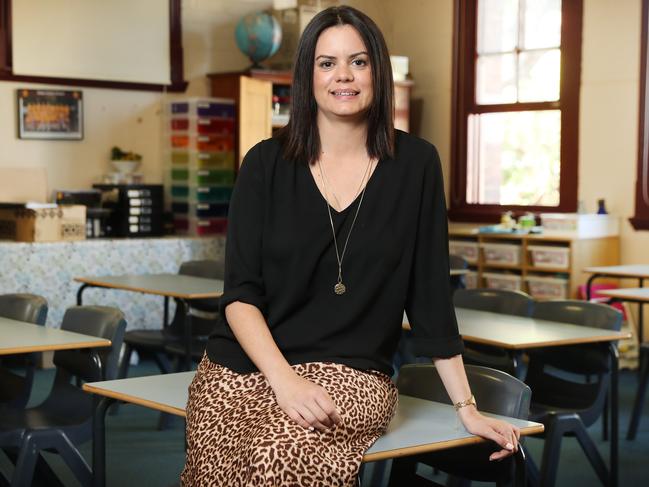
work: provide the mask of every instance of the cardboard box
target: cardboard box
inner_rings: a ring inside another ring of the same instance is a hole
[[[81,205],[27,204],[1,204],[0,209],[0,239],[7,239],[22,242],[43,242],[85,240],[86,230],[86,206]]]

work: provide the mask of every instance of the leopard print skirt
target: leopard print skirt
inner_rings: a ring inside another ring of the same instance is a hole
[[[388,376],[377,372],[363,372],[341,364],[317,362],[295,365],[294,370],[301,376],[325,388],[335,403],[342,417],[342,423],[335,430],[326,432],[310,431],[293,422],[277,405],[273,392],[262,373],[240,374],[212,362],[205,355],[190,386],[186,420],[187,456],[181,480],[183,486],[206,486],[237,487],[241,486],[306,487],[356,486],[358,473],[363,455],[385,430],[394,414],[398,396],[396,388]]]

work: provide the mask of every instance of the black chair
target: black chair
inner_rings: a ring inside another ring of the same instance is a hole
[[[533,391],[530,419],[545,424],[545,442],[540,472],[530,457],[528,464],[528,476],[534,485],[553,486],[556,479],[562,436],[575,436],[598,476],[605,486],[609,483],[608,472],[595,444],[586,431],[600,416],[605,416],[605,408],[611,370],[611,361],[607,343],[553,347],[531,351],[527,375],[525,381]],[[619,331],[622,323],[622,313],[607,305],[582,301],[563,300],[536,303],[533,318]]]
[[[459,307],[504,314],[527,317],[531,316],[534,305],[534,301],[532,297],[525,293],[518,291],[482,288],[484,289],[473,289],[457,290],[453,296],[454,306]],[[480,365],[498,369],[520,378],[522,374],[521,353],[487,345],[465,342],[465,351],[462,358],[466,364]]]
[[[98,306],[80,306],[67,309],[62,322],[62,329],[111,340],[112,347],[94,350],[86,349],[55,351],[53,360],[56,367],[55,379],[51,392],[41,405],[29,409],[4,408],[0,410],[0,447],[15,464],[11,485],[22,486],[32,485],[32,480],[47,485],[58,485],[59,481],[41,456],[41,451],[54,451],[59,454],[83,485],[90,485],[92,478],[91,468],[75,446],[92,439],[93,397],[71,382],[73,377],[83,381],[98,381],[116,378],[119,354],[126,326],[122,312],[114,308]]]
[[[160,330],[141,329],[128,331],[125,336],[125,348],[120,367],[120,377],[126,377],[132,351],[137,350],[138,354],[152,356],[162,373],[169,373],[176,368],[169,362],[167,355],[170,351],[169,346],[173,344],[178,345],[182,350],[181,355],[185,356],[186,346],[184,338],[187,311],[185,301],[176,300],[176,309],[171,323],[167,324],[165,319],[164,327]],[[192,348],[205,348],[207,338],[214,329],[219,303],[218,299],[200,299],[191,301],[192,323]],[[208,260],[197,260],[182,263],[179,270],[179,274],[183,275],[216,279],[224,279],[224,269],[223,262]],[[165,318],[167,315],[168,299],[165,299]],[[171,348],[171,353],[175,352],[178,348]]]
[[[514,484],[521,487],[525,487],[525,458],[522,448],[511,457],[499,462],[491,462],[487,459],[492,453],[501,449],[498,445],[489,442],[392,460],[390,486],[415,485],[429,485],[426,480],[416,474],[417,463],[424,463],[449,474],[447,485],[469,485],[471,480],[489,482],[494,482],[498,485]],[[502,371],[479,366],[467,365],[466,372],[472,392],[481,411],[527,420],[531,394],[530,388],[521,381]],[[451,404],[444,386],[433,364],[409,364],[401,368],[397,384],[399,393],[424,399]]]
[[[636,436],[639,423],[643,408],[647,386],[649,385],[649,342],[646,342],[640,345],[640,357],[639,357],[641,372],[635,399],[627,436],[627,440],[634,440]]]
[[[449,257],[449,266],[451,270],[461,270],[468,269],[468,262],[462,257],[458,255],[450,254]],[[450,278],[452,290],[455,291],[459,289],[466,289],[465,275],[458,275],[456,276],[451,276]]]
[[[25,371],[24,375],[19,374],[7,367],[0,365],[0,405],[8,405],[12,407],[24,408],[28,402],[31,392],[35,370],[41,353],[32,353],[3,357],[4,363],[11,362],[12,368],[17,365]],[[0,296],[0,316],[14,320],[43,326],[46,322],[48,307],[47,302],[43,297],[31,294],[6,294]]]

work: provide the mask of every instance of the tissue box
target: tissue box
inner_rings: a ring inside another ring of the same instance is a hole
[[[85,240],[86,232],[86,206],[81,205],[27,204],[1,204],[0,209],[0,239],[7,239],[22,242],[40,242]]]

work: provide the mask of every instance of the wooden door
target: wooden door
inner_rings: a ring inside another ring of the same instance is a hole
[[[239,145],[238,147],[239,167],[247,151],[262,140],[271,137],[272,133],[271,121],[272,117],[271,109],[272,107],[272,84],[267,81],[255,79],[247,76],[241,76],[239,83],[239,118],[238,123]]]

